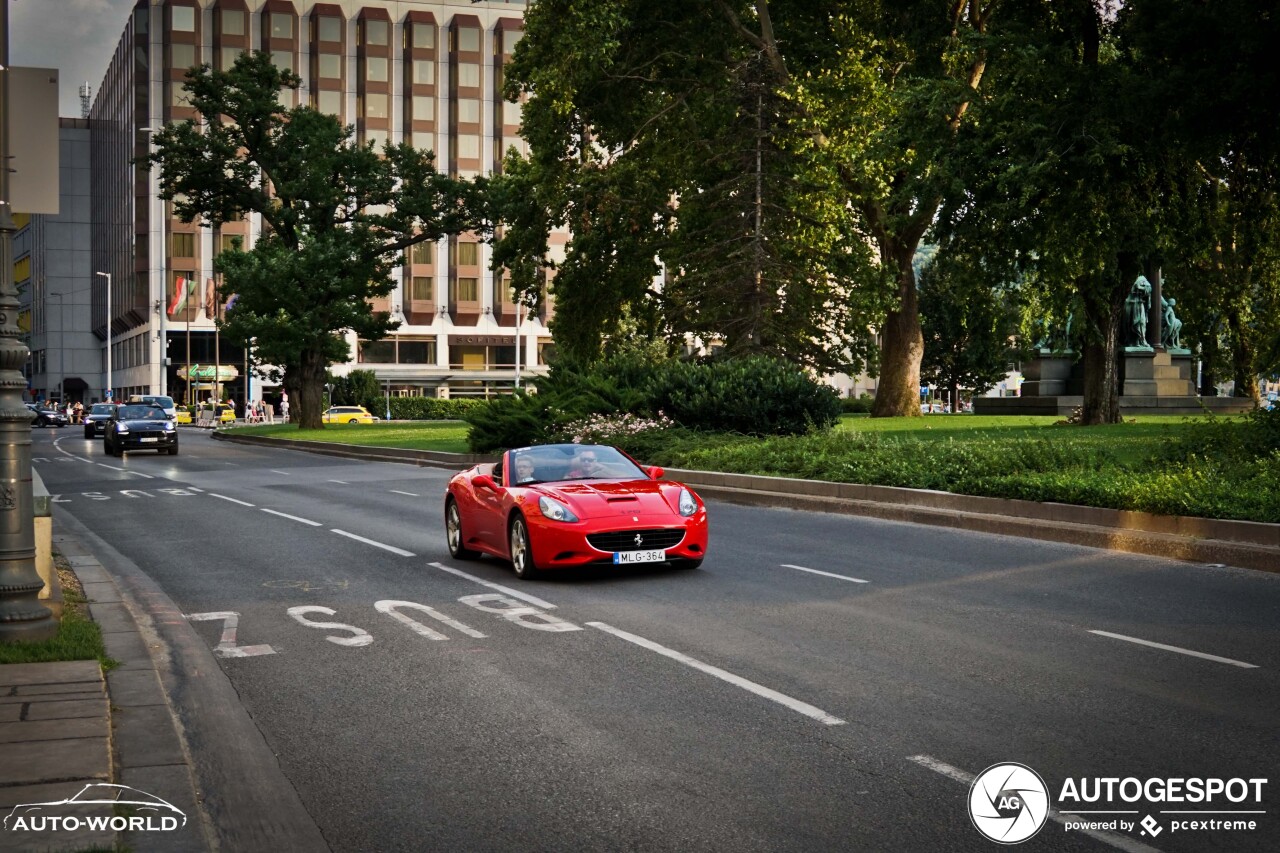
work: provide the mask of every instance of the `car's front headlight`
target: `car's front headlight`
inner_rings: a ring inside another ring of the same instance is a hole
[[[561,503],[553,499],[544,496],[539,498],[539,509],[545,517],[556,521],[567,522],[577,522],[579,519],[574,513]]]
[[[168,420],[164,425],[164,431],[174,431],[176,428],[174,422]]]
[[[123,423],[119,423],[117,427],[117,433],[128,433],[129,431],[127,424]]]
[[[697,502],[690,491],[686,488],[682,488],[679,495],[678,507],[680,514],[687,517],[695,514],[698,508]]]

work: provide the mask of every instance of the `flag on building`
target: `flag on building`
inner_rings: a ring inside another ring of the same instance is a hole
[[[187,304],[191,291],[191,281],[187,278],[183,276],[178,276],[175,282],[175,290],[173,298],[168,307],[168,314],[171,317],[186,309]]]

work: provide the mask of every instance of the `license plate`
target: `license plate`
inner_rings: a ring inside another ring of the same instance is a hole
[[[612,555],[614,564],[627,564],[638,563],[661,562],[666,560],[666,553],[664,549],[658,549],[654,550],[647,550],[616,552]]]
[[[144,437],[140,439],[140,443],[154,443],[159,441],[159,439],[155,437]]]

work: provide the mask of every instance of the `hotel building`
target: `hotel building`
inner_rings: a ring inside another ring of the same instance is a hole
[[[216,336],[213,259],[236,239],[251,248],[263,227],[257,214],[216,227],[179,221],[158,194],[159,170],[145,164],[154,128],[198,117],[187,101],[183,83],[187,67],[205,62],[227,70],[243,50],[269,50],[278,65],[300,74],[302,87],[280,95],[285,106],[309,105],[353,125],[359,142],[404,142],[435,152],[438,169],[463,178],[496,171],[508,147],[522,148],[519,105],[502,101],[503,70],[522,31],[523,2],[452,0],[138,0],[91,107],[92,271],[84,285],[92,292],[92,326],[99,340],[110,338],[116,397],[143,392],[207,398],[208,365],[221,364],[225,393],[238,399],[272,398],[276,390],[255,374],[246,378],[244,351]],[[554,307],[546,293],[533,310],[517,309],[507,279],[488,270],[489,247],[470,234],[411,247],[395,270],[396,288],[388,298],[371,301],[401,322],[399,330],[377,343],[351,340],[351,361],[332,370],[369,369],[396,395],[487,396],[511,391],[516,375],[542,372],[553,349],[547,325]],[[111,286],[111,318],[107,317],[107,283]]]

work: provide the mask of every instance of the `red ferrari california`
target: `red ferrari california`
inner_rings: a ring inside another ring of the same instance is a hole
[[[505,452],[499,462],[479,465],[455,475],[449,483],[445,506],[445,521],[449,551],[455,559],[471,559],[485,553],[511,561],[518,577],[526,580],[541,570],[600,563],[626,565],[640,563],[668,562],[678,567],[697,568],[705,557],[708,535],[706,509],[698,495],[680,483],[662,481],[661,467],[644,468],[614,446],[562,444],[525,447]]]

